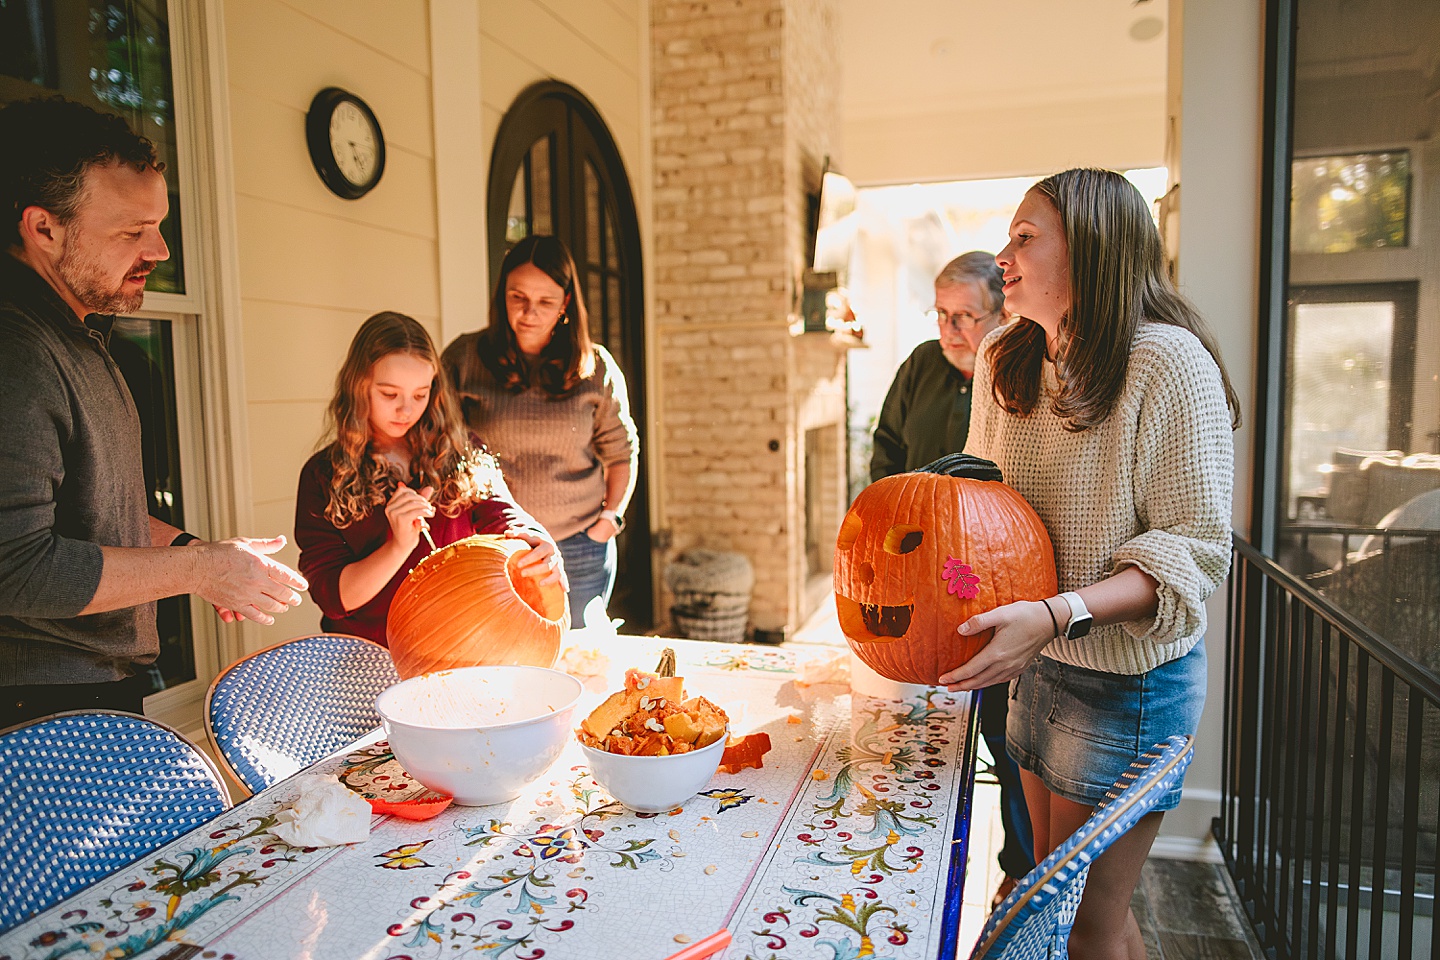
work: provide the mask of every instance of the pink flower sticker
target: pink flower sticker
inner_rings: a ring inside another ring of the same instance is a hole
[[[980,579],[970,566],[948,555],[942,570],[941,579],[948,581],[947,592],[953,595],[957,594],[964,599],[972,599],[978,596]]]

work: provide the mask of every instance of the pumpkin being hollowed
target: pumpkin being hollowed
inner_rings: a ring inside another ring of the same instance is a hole
[[[400,678],[464,666],[513,664],[554,667],[563,634],[569,625],[567,593],[558,583],[542,587],[518,572],[517,561],[531,548],[522,540],[493,535],[476,535],[454,542],[423,559],[398,587],[386,621],[389,648]]]
[[[880,675],[899,682],[930,684],[970,659],[989,642],[994,630],[966,638],[955,629],[972,616],[1019,600],[1042,600],[1057,593],[1053,548],[1043,524],[1018,492],[1004,484],[993,462],[954,454],[913,472],[880,479],[860,493],[842,523],[836,544],[834,586],[839,625],[858,657]]]

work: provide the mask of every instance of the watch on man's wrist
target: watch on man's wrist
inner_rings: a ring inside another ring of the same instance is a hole
[[[617,535],[624,530],[625,524],[623,517],[619,515],[616,511],[608,509],[602,509],[599,515],[600,518],[610,521],[616,528]]]
[[[1068,640],[1080,639],[1089,633],[1093,624],[1093,618],[1081,597],[1076,592],[1066,592],[1059,596],[1066,603],[1070,611],[1070,618],[1063,632],[1063,637]]]

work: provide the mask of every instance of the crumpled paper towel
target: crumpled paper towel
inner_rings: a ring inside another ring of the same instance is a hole
[[[598,648],[583,648],[572,646],[563,651],[558,664],[560,669],[581,681],[587,688],[599,692],[604,690],[606,686],[605,678],[610,665],[610,658]]]
[[[570,645],[563,651],[558,665],[560,669],[580,680],[589,690],[603,692],[607,685],[605,678],[610,666],[610,659],[601,648],[617,636],[618,627],[625,622],[619,619],[612,620],[607,616],[603,597],[595,597],[590,600],[583,611],[584,627],[574,624],[563,640]]]
[[[849,684],[851,677],[850,651],[847,647],[827,656],[821,656],[810,659],[800,664],[799,675],[795,681],[797,685],[803,686],[832,683]]]
[[[300,779],[298,795],[291,806],[278,812],[270,832],[289,845],[296,847],[321,847],[361,842],[368,838],[372,811],[367,801],[341,783],[333,776],[314,775]]]

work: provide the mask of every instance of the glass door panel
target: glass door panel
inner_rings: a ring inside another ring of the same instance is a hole
[[[1325,495],[1337,450],[1377,451],[1391,449],[1389,416],[1391,353],[1395,316],[1394,301],[1329,303],[1294,303],[1291,315],[1290,411],[1287,420],[1289,432],[1289,517],[1294,520],[1301,513],[1300,500],[1313,504]]]
[[[136,0],[29,0],[0,4],[0,103],[59,94],[124,118],[135,132],[151,140],[166,170],[171,214],[160,229],[171,251],[171,260],[158,264],[149,277],[148,290],[164,293],[185,293],[184,255],[180,210],[177,133],[168,9],[164,2],[143,3]]]
[[[109,348],[131,391],[140,418],[143,466],[150,515],[178,527],[185,528],[185,501],[182,480],[182,447],[176,391],[176,359],[171,320],[128,318],[117,319]],[[160,640],[160,656],[149,672],[152,693],[197,679],[189,596],[176,596],[160,600],[157,605],[157,624]]]

